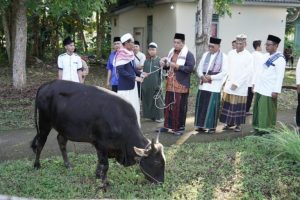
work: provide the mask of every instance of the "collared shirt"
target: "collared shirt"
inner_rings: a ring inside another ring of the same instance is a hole
[[[211,75],[211,79],[212,79],[211,83],[204,83],[199,85],[199,89],[202,90],[213,92],[221,92],[221,89],[224,82],[224,78],[226,77],[228,69],[228,60],[227,55],[226,55],[223,53],[222,52],[223,56],[221,71],[217,74],[215,75]],[[207,56],[209,52],[207,52],[203,54],[203,55],[197,69],[197,73],[198,77],[204,76],[203,75],[203,69],[206,57]],[[211,56],[208,67],[206,73],[213,67],[212,64],[217,54],[218,53],[215,53],[211,55]]]
[[[78,72],[76,71],[81,70],[82,70],[82,62],[80,56],[74,53],[71,55],[64,53],[65,54],[61,54],[58,58],[58,69],[63,71],[62,76],[62,80],[67,80],[77,82],[79,82]]]
[[[280,57],[273,62],[273,64],[268,67],[264,64],[272,55],[268,53],[267,53],[263,55],[263,63],[258,70],[259,71],[255,74],[254,81],[254,91],[262,95],[271,97],[273,92],[277,93],[281,93],[281,89],[286,65],[286,61],[285,61],[284,57]],[[279,53],[281,52],[277,52],[274,54]]]
[[[110,84],[113,85],[118,85],[118,78],[116,66],[113,65],[115,64],[113,64],[116,53],[116,51],[115,51],[111,52],[111,53],[108,60],[106,69],[111,71],[111,77]]]
[[[248,92],[249,79],[250,79],[251,72],[253,68],[253,57],[251,53],[247,50],[245,48],[242,52],[238,52],[235,50],[230,52],[228,56],[228,67],[229,65],[228,77],[223,91],[229,94],[240,96],[247,96]],[[236,85],[238,87],[234,90],[231,89],[231,88],[232,84]]]

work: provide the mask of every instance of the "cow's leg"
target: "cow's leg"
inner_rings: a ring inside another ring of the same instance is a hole
[[[34,163],[34,167],[35,169],[39,169],[41,167],[40,162],[40,155],[43,148],[46,142],[46,141],[51,129],[51,125],[49,123],[42,120],[39,120],[39,134],[36,135],[34,142],[35,148],[36,158]]]
[[[101,179],[102,185],[101,187],[105,190],[108,185],[107,176],[107,172],[109,168],[108,155],[106,150],[101,149],[95,145],[96,147],[98,159],[97,167],[96,172],[96,177]]]
[[[62,155],[64,162],[65,167],[69,169],[73,168],[72,167],[71,163],[70,163],[67,155],[66,148],[67,141],[68,141],[66,137],[65,137],[60,134],[58,134],[57,138],[58,142]]]

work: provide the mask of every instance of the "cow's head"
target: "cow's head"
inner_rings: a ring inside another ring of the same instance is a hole
[[[164,181],[165,162],[165,158],[163,149],[163,145],[157,141],[152,140],[151,144],[150,144],[144,149],[134,147],[134,152],[138,155],[137,159],[140,166],[141,170],[146,177],[146,179],[154,183],[163,183]]]

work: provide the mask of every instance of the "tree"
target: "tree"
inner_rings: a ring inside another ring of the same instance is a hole
[[[14,0],[13,3],[16,10],[15,25],[16,32],[15,37],[15,39],[13,49],[14,54],[13,55],[13,86],[17,89],[21,89],[25,87],[26,83],[26,67],[25,69],[26,61],[26,57],[27,35],[27,20],[26,13],[27,9],[25,4],[27,0]]]
[[[94,13],[97,12],[102,13],[107,11],[106,7],[117,1],[115,0],[106,1],[100,0],[87,0],[83,1],[65,0],[64,1],[58,0],[0,0],[0,10],[5,38],[6,49],[9,62],[12,63],[13,71],[13,86],[17,89],[23,89],[26,85],[26,48],[28,43],[31,55],[38,56],[43,55],[43,51],[50,46],[55,48],[48,48],[51,49],[57,50],[59,42],[59,35],[61,38],[67,35],[73,35],[82,40],[86,51],[88,46],[85,40],[84,30],[86,27],[86,19],[92,19]],[[29,37],[29,41],[27,38],[27,23],[30,22]]]
[[[230,5],[236,3],[240,3],[244,1],[242,0],[213,0],[215,1],[207,0],[198,0],[197,10],[196,15],[196,33],[195,37],[196,51],[196,67],[200,61],[200,59],[203,54],[207,49],[208,45],[208,40],[210,35],[213,10],[220,16],[228,15],[231,16]]]

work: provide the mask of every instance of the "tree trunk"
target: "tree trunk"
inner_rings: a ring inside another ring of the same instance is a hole
[[[79,34],[79,37],[80,39],[83,43],[84,51],[87,52],[88,50],[88,46],[86,42],[85,36],[83,30],[84,29],[81,29],[78,34]]]
[[[97,58],[100,58],[101,56],[101,42],[102,44],[101,39],[101,16],[99,12],[97,10],[96,17],[96,33],[97,31],[96,36],[96,54]]]
[[[33,17],[32,31],[33,37],[33,41],[32,52],[32,56],[34,56],[40,58],[41,58],[40,45],[40,23],[39,21],[40,19],[38,15],[36,15],[34,16]]]
[[[8,12],[4,11],[2,13],[2,22],[5,35],[6,49],[6,51],[7,53],[9,66],[11,66],[12,62],[11,51],[11,37],[10,24],[8,20],[7,13]]]
[[[213,1],[209,0],[199,0],[198,3],[196,17],[196,36],[195,40],[196,46],[196,66],[198,66],[198,65],[203,54],[203,53],[207,51],[208,47],[208,40],[210,36],[212,20],[213,6]]]
[[[27,11],[25,3],[26,3],[26,0],[15,0],[14,3],[16,7],[16,8],[15,28],[16,32],[14,44],[13,69],[13,84],[14,88],[19,89],[23,89],[26,85],[26,56],[27,34],[27,18],[26,13]]]

